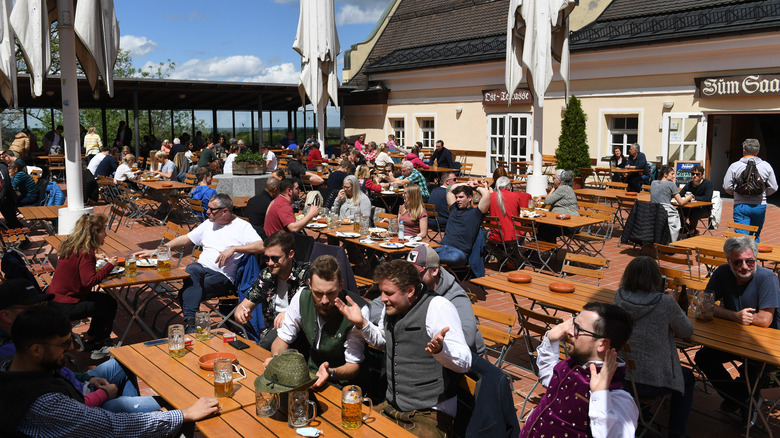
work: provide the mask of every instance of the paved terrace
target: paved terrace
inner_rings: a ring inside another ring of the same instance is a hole
[[[693,437],[734,437],[744,435],[744,427],[736,416],[723,413],[718,409],[721,401],[720,396],[713,395],[711,387],[709,394],[697,389],[694,396],[693,410],[688,425],[688,434]],[[512,376],[515,390],[515,402],[518,414],[525,395],[535,382],[534,374],[526,370],[530,368],[523,343],[518,341],[509,353],[507,361],[511,363],[503,366],[504,371]],[[616,289],[626,265],[634,257],[640,254],[641,250],[630,245],[617,246],[618,238],[614,237],[606,246],[603,254],[610,260],[610,268],[605,270],[605,277],[600,284],[606,287]],[[156,248],[164,227],[136,223],[132,229],[122,226],[120,230],[121,236],[145,248]],[[767,214],[767,224],[762,233],[762,242],[773,244],[780,244],[780,228],[774,225],[780,221],[780,208],[770,204]],[[480,292],[480,304],[506,312],[514,312],[511,300],[506,294],[489,289],[485,296]],[[723,205],[722,227],[714,232],[714,236],[721,236],[727,222],[731,219],[733,206],[729,199]],[[135,326],[125,343],[133,343],[148,340],[148,335]],[[29,252],[43,243],[39,250],[48,250],[43,241],[43,234],[39,231],[33,231],[31,238],[36,243]],[[90,360],[88,353],[75,352],[82,368],[97,364]],[[119,308],[115,330],[126,327],[127,315]],[[772,400],[780,398],[780,390],[776,389],[763,390],[762,396],[766,399]],[[776,412],[770,419],[773,434],[780,434],[780,419]],[[152,304],[146,320],[151,323],[151,317],[159,306]],[[753,427],[751,431],[754,436],[766,436],[766,432]],[[497,265],[487,264],[488,274],[496,273]],[[662,410],[660,423],[665,426],[667,407]],[[95,207],[96,212],[108,211],[106,205],[99,205]],[[153,391],[147,387],[142,390],[143,395],[154,395]],[[536,401],[541,389],[531,396],[531,401]],[[86,331],[86,323],[76,331]],[[184,259],[182,266],[189,261]]]

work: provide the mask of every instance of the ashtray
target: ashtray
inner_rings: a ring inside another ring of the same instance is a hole
[[[217,358],[229,358],[233,363],[237,363],[237,357],[235,354],[228,352],[217,352],[215,353],[209,353],[204,355],[199,358],[198,362],[200,367],[205,370],[213,370],[213,366],[214,362]]]
[[[509,282],[518,283],[529,283],[532,281],[532,277],[530,275],[518,272],[510,272],[507,277]]]
[[[172,183],[164,183],[160,185],[162,186],[161,187],[165,188],[169,188],[173,186]]]
[[[760,253],[766,253],[771,252],[773,251],[773,247],[769,245],[764,245],[760,244],[758,245],[757,245],[759,254]]]
[[[630,192],[628,191],[624,194],[627,196],[637,196],[638,194],[638,192]]]
[[[571,293],[575,291],[575,287],[573,284],[562,282],[554,282],[549,284],[549,288],[552,292],[561,293]]]
[[[571,215],[567,214],[560,214],[556,215],[556,218],[562,220],[567,220],[571,219]]]

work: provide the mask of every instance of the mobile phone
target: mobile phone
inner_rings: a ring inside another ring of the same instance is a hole
[[[237,340],[229,342],[229,345],[239,350],[243,350],[244,349],[249,348],[249,345],[239,340]]]
[[[143,345],[148,347],[163,344],[168,342],[168,338],[163,338],[161,339],[153,340],[144,342]]]

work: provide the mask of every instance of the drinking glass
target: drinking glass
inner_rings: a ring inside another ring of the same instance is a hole
[[[184,337],[184,326],[181,324],[171,324],[168,329],[168,340],[169,356],[174,357],[180,357],[185,354]]]
[[[223,358],[221,357],[214,360],[213,374],[214,376],[214,392],[216,397],[230,397],[233,393],[233,375],[232,360],[229,358]]]
[[[280,403],[279,394],[256,391],[256,412],[259,417],[270,417],[274,415],[278,409]]]
[[[362,217],[360,223],[360,231],[361,237],[366,237],[369,233],[369,217]]]
[[[695,317],[697,321],[710,323],[713,322],[714,314],[714,293],[710,290],[701,290],[695,295],[694,300],[695,305],[694,309]]]
[[[170,259],[171,255],[170,248],[164,245],[160,245],[157,250],[157,267],[158,271],[171,271],[171,263]]]
[[[198,311],[195,316],[196,331],[194,335],[195,339],[202,341],[206,341],[210,339],[211,320],[211,316],[209,311]]]
[[[132,277],[137,276],[137,261],[134,255],[131,254],[126,257],[125,262],[125,276]]]
[[[360,228],[360,222],[362,219],[363,215],[361,213],[357,213],[354,215],[353,222],[353,231],[358,232],[359,232]]]
[[[336,213],[331,213],[331,218],[330,227],[334,229],[337,228],[338,228],[339,225],[338,220],[339,222],[338,214]]]
[[[315,415],[316,409],[315,402],[309,400],[308,388],[302,390],[290,391],[288,394],[288,423],[291,428],[295,429],[301,427],[306,427]]]
[[[360,387],[355,385],[344,386],[342,393],[342,426],[346,429],[357,429],[363,424],[361,423],[369,418],[368,414],[364,415],[362,410],[363,402],[369,401],[369,414],[373,408],[371,399],[367,397],[364,398]]]
[[[391,236],[396,236],[398,232],[398,221],[396,218],[392,218],[390,219],[389,220],[389,224],[388,231]]]

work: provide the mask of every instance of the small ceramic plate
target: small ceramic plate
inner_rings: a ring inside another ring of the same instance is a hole
[[[384,242],[379,244],[379,246],[383,248],[390,249],[396,249],[403,248],[405,244],[394,242]]]
[[[571,293],[575,291],[575,287],[573,284],[562,282],[554,282],[549,284],[549,288],[552,292],[561,293]]]
[[[209,353],[204,355],[199,358],[198,362],[200,367],[205,370],[213,370],[213,366],[215,359],[222,357],[231,359],[233,363],[237,363],[237,357],[235,354],[227,352],[217,352],[215,353]]]
[[[151,267],[155,267],[157,266],[157,262],[156,258],[145,258],[143,259],[138,259],[136,263],[137,268],[138,267],[142,267],[146,268]]]
[[[116,266],[111,270],[110,274],[120,274],[124,272],[125,270],[125,268],[121,266]]]
[[[416,241],[408,241],[410,242],[406,242],[405,245],[406,247],[415,248],[421,246],[428,246],[430,245],[426,242]]]
[[[309,228],[318,229],[327,227],[327,224],[321,223],[315,222],[317,223],[311,223],[306,226]]]
[[[515,283],[529,283],[532,281],[532,277],[530,275],[522,273],[517,272],[513,272],[508,274],[508,281]]]
[[[768,253],[773,251],[773,247],[769,245],[764,245],[760,244],[759,243],[758,248],[759,253]]]
[[[350,238],[355,238],[360,236],[360,234],[355,232],[338,232],[335,234],[339,237]]]
[[[388,190],[384,190],[380,192],[382,194],[391,195],[395,194],[395,192]]]
[[[341,219],[339,222],[340,224],[345,225],[350,225],[354,223],[353,220],[346,218],[348,219]]]

